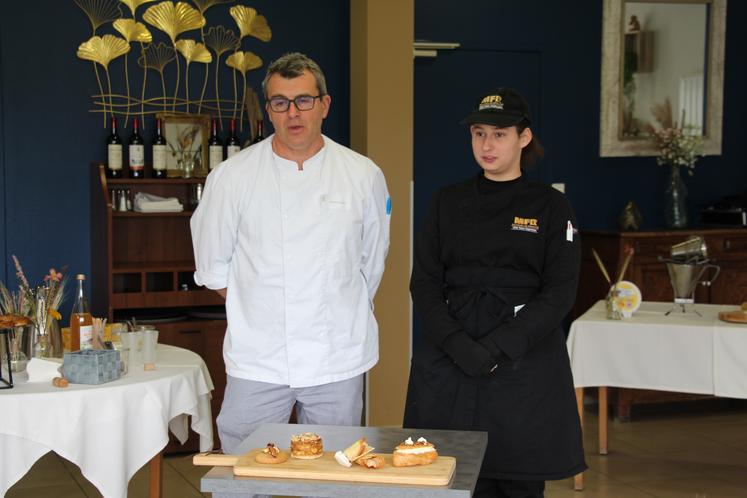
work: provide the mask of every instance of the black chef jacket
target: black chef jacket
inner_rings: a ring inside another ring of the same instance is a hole
[[[422,320],[423,334],[412,361],[403,426],[424,429],[487,430],[488,446],[480,476],[486,478],[536,480],[553,480],[571,476],[585,470],[581,432],[567,350],[561,323],[574,304],[580,264],[580,245],[575,217],[566,196],[550,187],[526,180],[524,176],[505,182],[488,181],[481,173],[472,180],[444,188],[435,195],[416,243],[411,288],[414,305]]]

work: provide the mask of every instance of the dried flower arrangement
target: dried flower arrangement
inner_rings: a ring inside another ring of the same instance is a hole
[[[14,255],[12,256],[19,284],[19,291],[11,291],[0,281],[0,312],[28,317],[32,323],[45,329],[49,327],[51,321],[60,319],[59,307],[64,297],[67,278],[63,272],[58,272],[52,267],[44,278],[44,284],[37,287],[31,287],[18,258]]]
[[[651,110],[660,127],[659,129],[649,126],[649,131],[656,141],[659,152],[657,159],[657,164],[667,166],[686,167],[689,174],[693,175],[695,165],[698,159],[703,156],[703,137],[695,127],[679,125],[673,120],[671,104],[668,97],[663,104],[653,106]],[[679,123],[685,123],[684,112]]]

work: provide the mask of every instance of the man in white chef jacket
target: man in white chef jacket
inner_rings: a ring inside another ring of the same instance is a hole
[[[373,313],[373,300],[383,273],[389,242],[391,204],[383,172],[371,160],[327,138],[320,130],[332,104],[320,66],[303,54],[290,53],[272,63],[263,82],[266,109],[276,133],[221,163],[208,177],[201,202],[191,221],[196,268],[195,283],[215,290],[225,298],[228,324],[223,350],[228,378],[224,399],[217,421],[223,451],[230,453],[262,422],[287,423],[294,403],[299,423],[335,425],[360,425],[362,410],[363,374],[378,362],[378,328]]]

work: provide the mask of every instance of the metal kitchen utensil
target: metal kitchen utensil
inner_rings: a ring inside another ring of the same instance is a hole
[[[666,316],[679,306],[682,313],[686,312],[685,304],[694,304],[694,296],[695,290],[698,284],[709,286],[713,283],[720,273],[720,267],[705,260],[698,263],[685,263],[672,260],[664,260],[666,265],[670,280],[674,293],[674,307],[667,312]],[[713,269],[714,272],[710,279],[701,281],[701,278],[708,269]],[[697,310],[693,309],[696,314],[700,315]]]
[[[695,236],[685,241],[671,246],[670,254],[673,260],[682,260],[685,262],[691,262],[708,259],[708,252],[705,240],[702,236]]]

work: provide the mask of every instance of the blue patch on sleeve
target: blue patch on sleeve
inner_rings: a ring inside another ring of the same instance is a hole
[[[386,203],[386,214],[389,215],[391,214],[392,206],[392,204],[391,197],[388,197]]]

